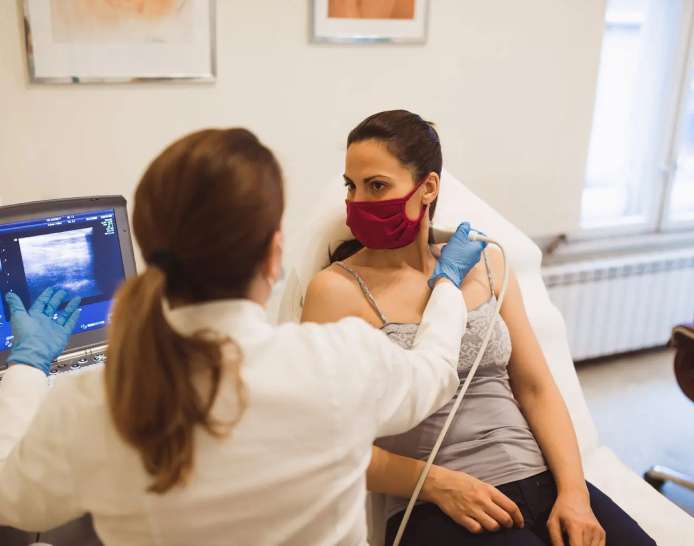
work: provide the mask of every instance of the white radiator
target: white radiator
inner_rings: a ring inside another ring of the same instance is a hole
[[[672,327],[677,324],[694,320],[694,248],[647,254],[635,254],[605,259],[544,266],[542,272],[551,300],[560,310],[565,320],[573,359],[580,360],[664,345],[669,339]]]

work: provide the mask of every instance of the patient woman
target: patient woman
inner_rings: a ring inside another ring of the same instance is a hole
[[[637,524],[599,489],[585,481],[572,422],[529,322],[516,278],[512,273],[500,317],[494,313],[503,269],[500,253],[489,247],[461,286],[469,311],[467,330],[462,342],[458,369],[461,382],[465,379],[490,324],[494,327],[490,343],[427,480],[403,538],[402,545],[457,546],[469,544],[535,546],[639,546],[656,544]],[[317,274],[307,290],[302,321],[327,322],[357,315],[385,332],[395,343],[410,347],[430,293],[428,282],[436,263],[429,233],[439,190],[442,159],[439,138],[432,125],[413,113],[401,110],[377,113],[364,120],[348,136],[344,178],[347,197],[347,222],[356,238],[336,248],[329,267]],[[452,404],[453,400],[409,432],[379,440],[374,448],[366,482],[371,491],[388,494],[386,545],[392,542],[419,474]]]

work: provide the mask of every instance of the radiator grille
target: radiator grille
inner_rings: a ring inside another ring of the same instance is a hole
[[[566,322],[572,356],[575,361],[665,345],[669,339],[672,327],[680,323],[694,320],[694,249],[664,253],[631,255],[598,260],[543,266],[543,277],[551,299],[562,313]]]

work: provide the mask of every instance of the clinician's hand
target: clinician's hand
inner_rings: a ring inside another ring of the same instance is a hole
[[[466,275],[478,262],[484,249],[487,245],[487,242],[469,240],[469,234],[471,230],[469,223],[465,222],[459,225],[456,231],[446,245],[444,245],[439,256],[433,273],[428,282],[431,288],[438,278],[445,277],[452,281],[456,286],[460,287]]]
[[[433,502],[454,521],[473,533],[480,533],[484,531],[496,531],[503,527],[524,527],[524,520],[518,505],[495,487],[466,473],[452,470],[443,467],[433,466],[424,487],[427,500]]]
[[[19,297],[14,293],[8,293],[5,298],[11,312],[10,324],[14,336],[13,345],[8,358],[8,364],[22,364],[34,367],[48,375],[51,362],[63,351],[78,320],[80,313],[79,305],[82,298],[73,298],[61,312],[55,313],[67,297],[67,293],[61,289],[57,290],[51,287],[44,290],[27,311]]]

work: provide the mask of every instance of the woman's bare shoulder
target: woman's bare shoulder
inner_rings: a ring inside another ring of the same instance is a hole
[[[359,296],[361,292],[357,284],[349,273],[336,264],[331,265],[317,273],[310,282],[305,295],[302,317],[302,321],[321,322],[332,322],[348,316],[360,315],[361,309]]]
[[[311,279],[308,289],[308,291],[317,296],[336,295],[343,295],[347,292],[353,292],[356,286],[353,278],[346,270],[334,263],[319,272]]]

